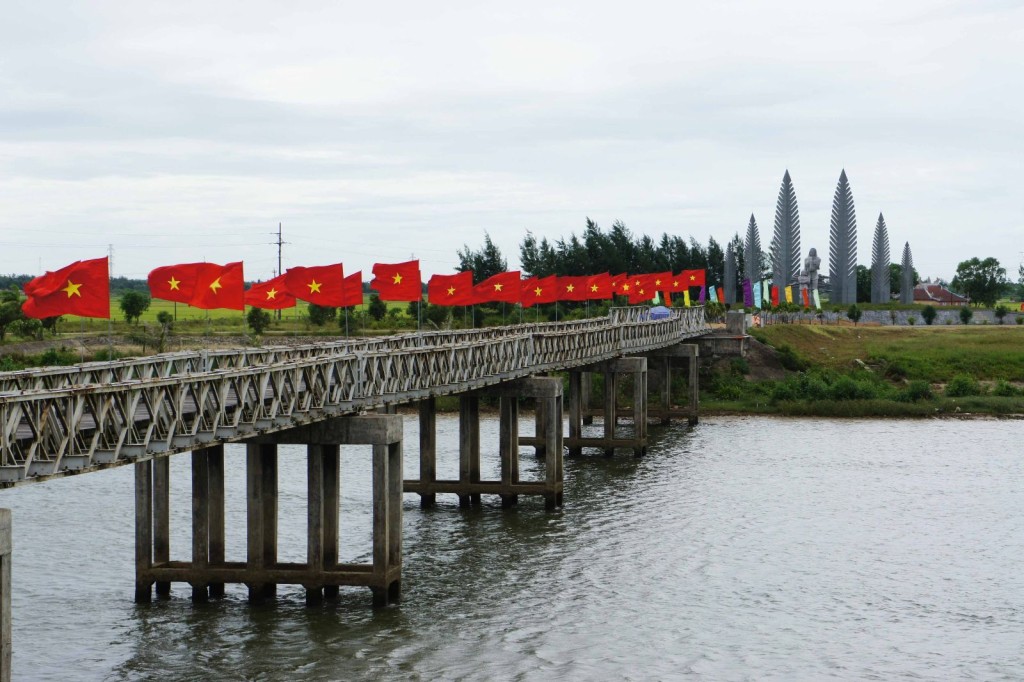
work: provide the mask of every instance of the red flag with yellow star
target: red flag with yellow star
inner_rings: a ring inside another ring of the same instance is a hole
[[[558,276],[557,281],[557,300],[562,301],[584,301],[588,299],[588,276]]]
[[[378,292],[382,301],[416,301],[422,299],[422,285],[418,260],[392,264],[375,263],[372,270],[375,278],[370,282],[370,287]]]
[[[428,282],[428,300],[430,304],[444,306],[464,306],[473,304],[474,300],[473,289],[473,271],[463,271],[453,275],[433,275]]]
[[[219,309],[244,310],[245,300],[243,265],[240,261],[221,265],[210,263],[202,263],[198,271],[192,296],[188,304],[201,309]]]
[[[288,292],[283,274],[265,282],[255,284],[245,292],[245,303],[250,306],[270,310],[278,310],[296,306],[296,298]]]
[[[157,267],[149,273],[147,280],[150,291],[152,297],[175,302],[189,303],[192,297],[200,270],[206,263],[189,263]]]
[[[599,274],[588,276],[586,285],[587,293],[587,300],[600,300],[611,299],[613,296],[612,277],[608,272]]]
[[[341,263],[323,266],[301,267],[289,268],[285,273],[285,281],[288,289],[297,299],[325,307],[345,307],[346,301],[343,267]]]
[[[526,308],[541,304],[552,303],[557,300],[558,288],[558,278],[554,275],[543,278],[534,277],[523,281],[521,285],[521,305]]]
[[[363,293],[362,274],[360,270],[352,275],[346,276],[343,281],[344,289],[344,300],[340,307],[353,307],[363,304]]]
[[[521,292],[521,280],[519,271],[507,271],[495,275],[474,286],[474,303],[498,302],[519,303]]]
[[[23,287],[28,299],[22,304],[22,310],[27,317],[39,319],[67,314],[88,317],[110,319],[110,295],[107,257],[84,261],[77,261],[57,271],[48,272],[27,282]]]

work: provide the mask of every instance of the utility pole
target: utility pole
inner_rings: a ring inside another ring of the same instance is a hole
[[[285,243],[282,238],[282,224],[279,220],[279,227],[277,233],[277,239],[276,243],[278,250],[278,260],[277,275],[283,274],[282,263],[282,247]],[[278,320],[282,319],[282,310],[276,310],[276,316]]]

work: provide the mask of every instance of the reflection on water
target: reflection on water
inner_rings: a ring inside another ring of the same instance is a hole
[[[405,498],[403,600],[400,606],[373,611],[368,589],[343,589],[339,602],[307,608],[301,588],[282,586],[274,603],[250,607],[241,586],[230,586],[225,600],[193,606],[187,586],[175,584],[172,600],[133,605],[133,480],[131,467],[0,492],[0,504],[14,509],[14,666],[16,680],[75,680],[646,679],[987,678],[1024,678],[1024,579],[1018,563],[1024,551],[1024,471],[1017,422],[892,422],[715,418],[690,431],[682,426],[654,429],[648,457],[586,455],[566,462],[565,508],[547,513],[541,499],[525,498],[511,511],[485,496],[483,508],[459,510],[455,496],[439,496],[437,509],[421,510],[414,495]],[[344,560],[368,561],[370,540],[368,448],[343,448],[341,551]],[[305,560],[304,448],[281,448],[280,553],[282,560]],[[244,558],[243,449],[228,447],[228,558]],[[189,549],[189,458],[172,458],[172,556],[185,558]],[[457,477],[457,419],[439,418],[440,477]],[[416,420],[406,419],[407,477],[416,473]],[[541,463],[524,448],[522,477],[541,476]],[[482,443],[496,452],[496,420],[482,427]],[[484,477],[498,477],[496,455],[485,466]]]

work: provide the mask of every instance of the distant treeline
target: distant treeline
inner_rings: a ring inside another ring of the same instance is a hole
[[[657,241],[648,235],[635,236],[621,221],[616,221],[607,233],[588,217],[581,237],[575,234],[550,242],[546,237],[539,241],[529,231],[520,245],[521,270],[525,276],[582,275],[608,272],[612,274],[631,273],[679,272],[686,269],[706,269],[708,284],[722,285],[724,277],[725,248],[711,236],[705,246],[691,237],[663,234]],[[459,251],[460,270],[472,269],[476,279],[480,280],[507,269],[506,261],[487,234],[484,245],[478,252],[467,247]],[[743,271],[743,242],[737,233],[730,242],[736,255],[738,273]],[[769,273],[768,263],[764,262],[761,268]]]

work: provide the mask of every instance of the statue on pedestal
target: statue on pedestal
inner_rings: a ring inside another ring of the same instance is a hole
[[[812,291],[817,290],[818,286],[818,274],[821,263],[821,258],[817,256],[816,248],[811,248],[808,257],[804,260],[803,269],[806,273],[808,278],[808,288]]]

